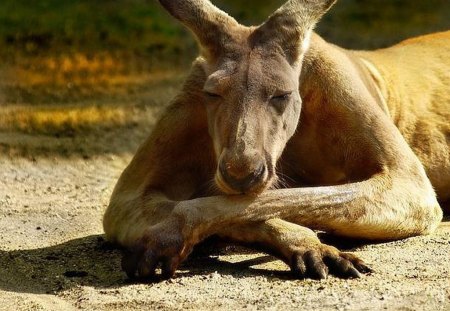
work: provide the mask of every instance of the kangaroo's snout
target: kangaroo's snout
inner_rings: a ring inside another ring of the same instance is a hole
[[[268,170],[265,158],[255,152],[250,154],[242,154],[238,155],[226,149],[220,158],[216,175],[216,183],[221,190],[228,194],[238,194],[258,192],[258,189],[262,188],[267,182],[268,176],[267,172]]]

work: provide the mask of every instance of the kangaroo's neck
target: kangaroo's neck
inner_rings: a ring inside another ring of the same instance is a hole
[[[376,166],[361,166],[354,170],[354,164],[348,164],[345,152],[349,147],[347,137],[355,134],[352,130],[354,120],[364,118],[368,111],[376,110],[379,116],[380,107],[384,113],[389,114],[379,89],[369,70],[361,59],[357,56],[357,52],[349,51],[328,43],[318,36],[314,34],[311,39],[310,47],[304,58],[300,80],[300,94],[303,102],[297,130],[287,145],[284,154],[283,161],[290,164],[291,170],[285,174],[289,176],[298,176],[298,179],[307,184],[320,185],[332,185],[355,181],[363,180],[374,174],[377,170]]]
[[[323,88],[326,87],[328,92],[339,92],[339,88],[343,85],[334,85],[327,82],[332,77],[342,72],[362,81],[366,89],[372,96],[383,111],[389,116],[389,110],[386,102],[387,94],[383,78],[374,64],[365,58],[363,52],[348,50],[327,42],[317,34],[313,33],[311,37],[310,46],[304,58],[300,80],[300,93],[305,103],[304,108],[308,108],[307,100],[312,98],[316,99],[323,96],[324,92]]]

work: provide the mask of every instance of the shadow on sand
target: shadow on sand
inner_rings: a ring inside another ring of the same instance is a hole
[[[0,289],[7,291],[42,294],[47,293],[55,293],[76,286],[90,286],[98,288],[112,288],[132,284],[120,269],[121,251],[109,243],[105,241],[102,235],[91,235],[53,246],[26,250],[0,251],[0,268],[1,272]],[[186,277],[198,275],[206,275],[216,272],[222,275],[231,275],[238,278],[261,276],[278,279],[292,279],[289,271],[276,271],[265,268],[251,267],[276,260],[274,257],[251,252],[241,247],[214,248],[212,255],[205,252],[205,244],[193,253],[179,269],[177,277]],[[216,255],[225,253],[230,254],[253,254],[251,259],[248,258],[234,263],[222,260]]]
[[[42,294],[47,293],[54,293],[77,286],[91,286],[97,288],[114,288],[133,284],[120,269],[121,251],[106,241],[102,235],[91,235],[53,246],[26,250],[0,251],[0,289],[7,291]],[[176,277],[187,277],[199,275],[207,275],[216,272],[222,275],[231,275],[236,278],[243,278],[259,276],[275,279],[293,279],[289,271],[272,270],[258,265],[277,260],[276,258],[251,251],[242,247],[218,245],[216,240],[212,240],[212,243],[202,243],[180,267]],[[326,243],[334,245],[345,251],[351,251],[360,246],[366,244],[364,242],[333,237],[322,233],[319,238]],[[223,260],[217,255],[252,254],[251,256],[242,256],[243,260],[236,262],[231,262]],[[449,226],[450,216],[446,216],[441,226]]]

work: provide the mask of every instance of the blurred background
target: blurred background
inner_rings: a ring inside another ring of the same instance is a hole
[[[82,156],[87,158],[101,154],[131,154],[148,133],[161,109],[174,95],[185,77],[190,64],[198,50],[191,35],[162,9],[156,0],[76,0],[1,0],[0,5],[0,153],[11,157],[63,156]],[[412,36],[450,29],[450,0],[340,0],[318,25],[317,32],[329,41],[347,48],[360,49],[372,49],[385,47]],[[215,4],[244,24],[259,24],[284,1],[280,0],[213,0]]]

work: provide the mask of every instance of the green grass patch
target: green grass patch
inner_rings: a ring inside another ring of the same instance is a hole
[[[163,10],[157,1],[129,0],[42,0],[38,1],[18,0],[1,0],[0,5],[0,55],[9,56],[19,53],[29,55],[48,53],[88,52],[97,51],[125,50],[152,58],[157,62],[190,61],[196,52],[195,43],[186,30]],[[324,34],[329,40],[348,47],[362,48],[384,46],[412,35],[450,28],[450,7],[447,0],[410,1],[406,0],[374,0],[370,1],[352,0],[340,0],[318,27],[318,31]],[[213,2],[245,24],[259,24],[284,1],[270,0],[265,1],[253,0],[243,1],[233,0],[218,0]]]

